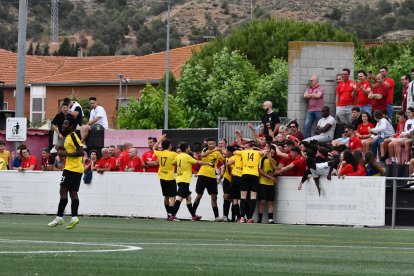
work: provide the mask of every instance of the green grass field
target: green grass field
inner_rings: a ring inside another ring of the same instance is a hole
[[[266,274],[295,275],[414,275],[414,232],[409,230],[372,229],[364,228],[247,224],[181,221],[177,222],[168,222],[164,220],[156,220],[92,217],[82,217],[79,226],[73,230],[67,230],[62,226],[51,228],[45,226],[54,216],[10,215],[0,214],[0,275],[179,275],[203,274],[208,275]]]

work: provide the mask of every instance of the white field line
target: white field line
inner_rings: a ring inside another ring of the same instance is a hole
[[[82,250],[50,250],[28,251],[0,251],[0,254],[43,254],[66,253],[98,253],[115,252],[134,251],[143,249],[137,246],[130,245],[110,244],[105,244],[82,242],[71,242],[49,241],[25,240],[20,240],[0,239],[0,243],[21,243],[26,244],[30,243],[35,244],[56,244],[69,245],[92,246],[100,246],[115,247],[114,249],[110,249]]]
[[[142,243],[125,243],[125,245],[162,245],[185,246],[214,246],[227,247],[231,246],[236,247],[252,247],[273,248],[271,247],[278,248],[316,248],[351,249],[365,249],[394,250],[414,250],[414,247],[396,247],[374,246],[365,246],[343,245],[295,245],[273,244],[251,244],[229,243],[178,243],[168,242],[164,243],[160,242],[144,242]]]

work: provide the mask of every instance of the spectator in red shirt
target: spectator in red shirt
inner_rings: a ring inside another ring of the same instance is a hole
[[[365,162],[363,156],[362,152],[359,150],[357,150],[352,153],[357,164],[357,170],[354,174],[354,176],[366,176]]]
[[[372,112],[372,108],[371,101],[368,97],[368,96],[372,89],[371,90],[371,85],[369,81],[367,79],[367,75],[365,71],[362,70],[357,72],[358,78],[357,87],[355,100],[355,105],[359,107],[361,112],[368,112],[370,115]]]
[[[97,172],[102,174],[103,173],[106,171],[114,171],[116,170],[116,166],[114,157],[111,157],[108,148],[102,148],[102,151],[101,149],[102,156],[97,165]]]
[[[381,66],[380,69],[380,75],[381,73],[383,80],[384,78],[384,83],[388,89],[387,102],[387,112],[385,113],[391,121],[392,120],[393,110],[393,100],[395,84],[394,80],[388,77],[388,68],[385,66]]]
[[[35,156],[30,155],[29,150],[26,148],[22,148],[21,147],[20,152],[22,158],[22,162],[21,167],[18,168],[18,171],[29,171],[38,170],[38,162]]]
[[[50,153],[50,149],[48,148],[44,148],[41,153],[42,157],[42,167],[43,171],[53,171],[53,169],[54,159]]]
[[[341,161],[340,165],[338,169],[338,177],[345,176],[353,176],[357,172],[358,166],[358,165],[353,155],[350,151],[344,151],[341,155]]]
[[[387,114],[387,98],[389,93],[389,89],[387,85],[385,84],[385,80],[381,74],[378,74],[376,78],[377,82],[374,87],[372,92],[368,95],[368,98],[372,100],[372,111],[374,112],[378,110],[385,114]]]
[[[128,142],[125,142],[123,146],[123,151],[121,152],[119,157],[116,163],[118,172],[119,171],[124,171],[124,169],[129,160],[129,148],[130,150],[133,146],[132,143]]]
[[[157,141],[158,140],[154,137],[148,137],[148,144],[149,150],[144,153],[142,157],[143,168],[145,169],[145,172],[158,172],[159,167],[158,163],[158,159],[153,150],[153,147]]]
[[[296,120],[292,121],[291,121],[289,125],[290,131],[290,136],[293,136],[297,138],[299,142],[303,140],[305,138],[303,133],[302,132],[298,130],[298,124]]]
[[[370,150],[370,146],[371,138],[372,134],[368,130],[375,127],[371,122],[371,118],[370,114],[366,112],[362,112],[361,115],[362,123],[359,124],[358,127],[357,131],[355,133],[356,136],[361,140],[363,148],[363,152],[367,152]]]
[[[310,77],[309,86],[304,93],[304,97],[308,102],[308,108],[306,117],[305,122],[305,138],[308,138],[312,136],[312,127],[315,121],[317,123],[322,117],[322,109],[324,105],[324,101],[323,97],[324,95],[324,91],[323,87],[319,83],[319,78],[315,75]],[[304,138],[300,139],[303,140]]]
[[[127,172],[143,172],[143,168],[141,160],[138,155],[138,152],[136,148],[133,148],[129,149],[129,160],[126,166],[124,171]]]
[[[337,118],[338,122],[347,123],[347,124],[352,122],[351,114],[352,112],[352,108],[354,105],[354,97],[356,90],[357,86],[355,82],[349,79],[350,74],[350,70],[345,67],[342,71],[342,81],[337,85],[336,92],[336,108]]]
[[[281,175],[285,174],[288,172],[292,172],[292,173],[288,175],[293,176],[303,176],[306,170],[306,161],[304,157],[302,156],[301,151],[298,147],[292,147],[289,154],[292,161],[287,165],[278,170],[277,173]],[[279,151],[278,148],[277,151]]]
[[[350,124],[346,126],[344,131],[349,139],[347,146],[351,152],[353,152],[357,150],[361,150],[361,152],[363,147],[361,141],[358,137],[357,138],[354,132],[354,126],[351,124]]]

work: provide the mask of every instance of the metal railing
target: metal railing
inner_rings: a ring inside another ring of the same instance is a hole
[[[397,194],[397,181],[413,181],[413,178],[405,177],[386,177],[386,180],[392,180],[393,183],[392,188],[392,200],[391,219],[391,229],[395,229],[396,208],[397,202],[396,203]]]
[[[229,145],[235,138],[235,131],[237,130],[241,130],[244,138],[254,139],[252,132],[251,134],[251,130],[247,127],[248,123],[252,123],[253,127],[258,130],[259,126],[260,128],[261,121],[250,121],[246,120],[242,121],[238,121],[228,120],[227,118],[221,117],[219,118],[218,119],[218,139],[220,139],[225,138]],[[282,125],[286,125],[289,121],[288,121],[287,117],[280,117],[280,120]]]

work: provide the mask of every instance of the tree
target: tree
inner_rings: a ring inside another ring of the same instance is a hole
[[[164,102],[165,94],[164,90],[158,90],[148,83],[142,92],[142,97],[138,100],[131,98],[129,99],[126,107],[122,107],[119,111],[118,118],[119,127],[122,129],[163,129],[164,123]],[[183,111],[179,106],[173,96],[169,94],[169,128],[183,128],[188,126]]]
[[[187,64],[183,72],[179,85],[177,93],[177,100],[183,108],[185,106],[185,113],[191,127],[217,127],[217,117],[226,117],[230,119],[245,119],[249,114],[253,112],[249,107],[248,97],[255,89],[257,79],[258,75],[251,63],[246,58],[237,51],[230,51],[226,48],[213,56],[213,64],[211,73],[207,74],[207,69],[200,64]]]
[[[31,42],[27,51],[27,55],[33,55],[34,53],[33,45]]]
[[[43,47],[43,55],[46,56],[50,55],[49,50],[49,45],[47,44],[46,43]]]
[[[108,48],[105,44],[98,40],[96,41],[95,41],[89,50],[89,55],[92,56],[105,56],[109,54],[109,52]]]
[[[40,47],[40,43],[37,43],[34,51],[34,55],[40,55],[38,56],[42,55],[42,52]]]
[[[271,101],[275,110],[279,116],[287,116],[287,103],[288,81],[288,66],[286,61],[282,59],[273,59],[269,66],[270,68],[270,73],[262,76],[257,82],[256,89],[252,91],[247,101],[249,103],[245,107],[244,113],[248,115],[246,119],[256,120],[261,119],[262,114],[258,111],[262,109],[263,102],[267,101]]]
[[[60,46],[57,52],[57,55],[60,56],[72,56],[71,45],[68,39],[66,37]]]

